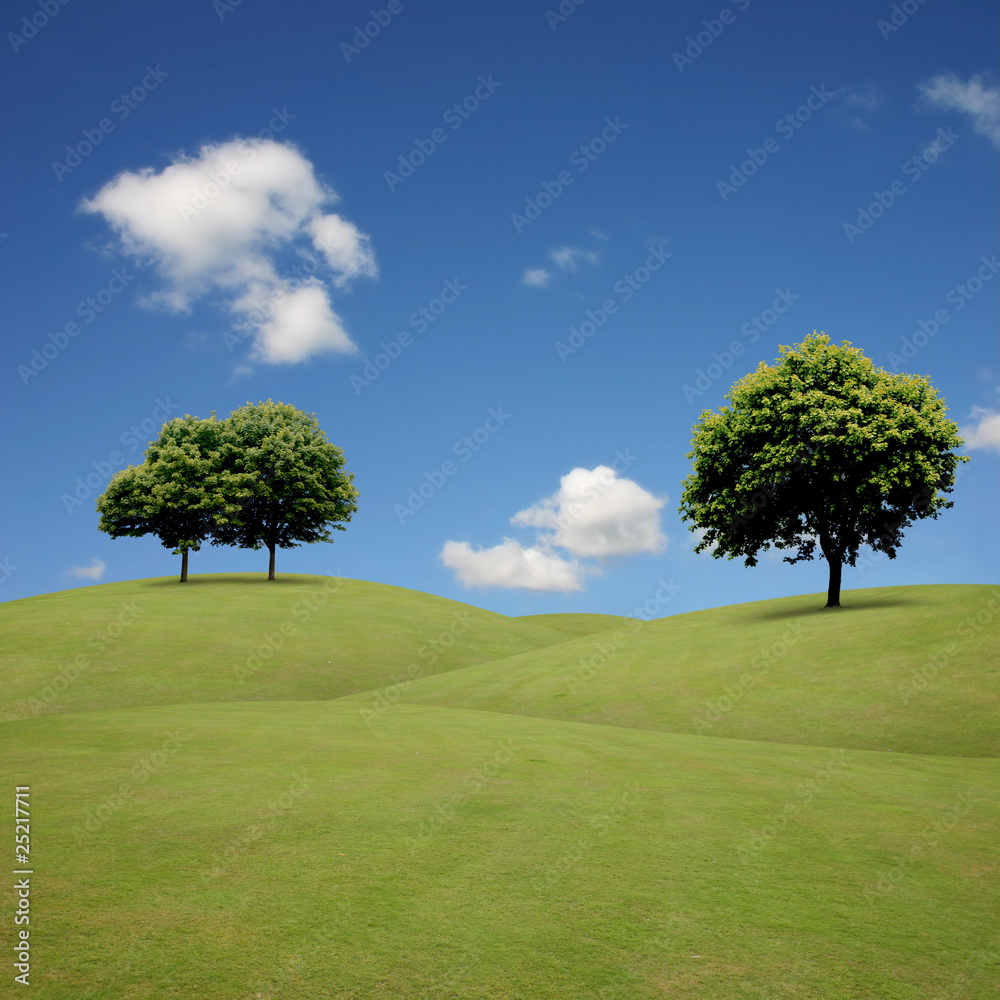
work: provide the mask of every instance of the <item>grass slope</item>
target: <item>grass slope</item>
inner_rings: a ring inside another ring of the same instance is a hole
[[[755,743],[415,706],[396,706],[368,728],[354,704],[339,702],[172,706],[19,720],[0,727],[5,774],[33,789],[36,881],[44,896],[31,927],[37,996],[78,1000],[343,998],[509,1000],[698,998],[702,1000],[902,1000],[995,997],[998,762]],[[1,931],[8,951],[11,923]]]
[[[623,627],[634,621],[634,619],[602,614],[574,613],[544,614],[518,617],[517,621],[528,622],[577,636],[588,635]]]
[[[845,592],[843,609],[828,612],[815,594],[683,614],[619,629],[417,681],[401,695],[405,701],[629,727],[802,744],[972,756],[1000,756],[1000,587],[955,585],[884,588]]]
[[[148,579],[83,588],[0,604],[0,643],[5,665],[0,718],[125,706],[233,700],[327,699],[392,683],[396,679],[458,668],[567,640],[565,633],[416,591],[339,577],[283,576],[273,582],[248,574],[196,576],[181,586],[174,578]]]

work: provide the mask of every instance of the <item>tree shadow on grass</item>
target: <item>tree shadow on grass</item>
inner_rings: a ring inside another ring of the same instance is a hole
[[[296,574],[277,575],[275,580],[268,580],[267,573],[225,574],[207,574],[199,576],[189,575],[187,582],[180,583],[177,577],[160,578],[147,581],[144,585],[152,589],[165,588],[176,588],[180,589],[221,584],[238,584],[245,585],[268,584],[273,586],[280,584],[303,583],[303,575],[311,580],[322,575]]]
[[[837,608],[825,608],[825,595],[816,595],[816,604],[812,605],[761,611],[753,616],[756,620],[771,620],[824,615],[830,617],[895,607],[909,607],[918,608],[930,603],[924,599],[906,596],[902,597],[886,596],[869,599],[852,599],[850,593],[841,595],[841,606]]]

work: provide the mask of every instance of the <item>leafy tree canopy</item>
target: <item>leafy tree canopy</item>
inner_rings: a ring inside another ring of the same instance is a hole
[[[733,386],[719,412],[704,410],[693,430],[693,473],[685,479],[680,514],[703,534],[694,551],[710,551],[714,557],[744,557],[746,566],[756,566],[757,554],[773,546],[794,552],[784,560],[790,563],[813,559],[817,545],[831,567],[827,607],[839,606],[842,563],[854,566],[863,544],[894,559],[905,529],[919,518],[936,517],[953,503],[944,496],[952,491],[957,464],[968,459],[952,452],[963,444],[956,424],[946,417],[946,405],[925,377],[887,373],[846,341],[837,347],[826,334],[813,334],[792,348],[783,347],[776,365],[764,363]]]

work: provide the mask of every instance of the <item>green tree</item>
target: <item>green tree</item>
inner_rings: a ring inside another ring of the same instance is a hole
[[[225,468],[229,443],[225,440],[224,425],[213,416],[207,419],[185,416],[164,424],[158,437],[147,449],[142,466],[130,466],[115,475],[96,505],[101,517],[98,527],[113,538],[151,534],[182,557],[180,583],[187,580],[189,551],[199,551],[203,542],[240,510],[240,501],[248,494],[247,479]]]
[[[265,547],[269,550],[269,580],[275,580],[275,550],[320,541],[332,541],[331,529],[342,530],[357,508],[353,476],[344,469],[345,459],[341,449],[330,443],[314,415],[305,413],[290,405],[269,401],[256,404],[249,403],[233,412],[225,422],[226,455],[222,467],[237,482],[247,485],[247,493],[239,503],[240,511],[212,530],[213,544],[231,544],[254,549]]]
[[[853,566],[863,544],[894,559],[905,529],[919,518],[936,517],[954,504],[943,495],[952,491],[957,464],[969,458],[952,453],[964,443],[954,422],[946,418],[946,405],[925,377],[885,372],[847,341],[837,347],[827,335],[814,333],[792,348],[783,347],[775,365],[763,363],[733,386],[719,412],[704,410],[693,430],[693,473],[685,480],[679,513],[703,534],[694,551],[709,551],[717,558],[745,557],[745,566],[755,566],[757,553],[772,546],[795,552],[783,560],[790,563],[813,559],[817,545],[830,566],[827,607],[839,607],[843,563]]]

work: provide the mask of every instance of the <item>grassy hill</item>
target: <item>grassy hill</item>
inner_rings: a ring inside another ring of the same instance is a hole
[[[844,608],[834,612],[818,609],[816,596],[793,597],[678,615],[639,625],[635,621],[608,631],[415,682],[402,696],[409,702],[684,733],[840,747],[1000,757],[1000,586],[919,586],[850,591],[844,595]]]
[[[288,575],[269,583],[258,575],[197,575],[181,586],[173,577],[105,584],[0,604],[0,642],[7,674],[0,697],[0,718],[138,705],[240,700],[329,699],[440,671],[458,668],[566,640],[566,633],[416,591],[344,578]]]
[[[12,784],[31,787],[34,885],[32,985],[43,1000],[425,998],[476,1000],[719,1000],[976,1000],[996,996],[1000,938],[995,902],[1000,776],[993,740],[1000,587],[924,587],[851,592],[842,613],[815,613],[816,596],[714,609],[643,624],[600,615],[510,618],[397,588],[346,580],[318,604],[325,579],[199,578],[186,588],[158,580],[100,586],[0,605],[7,721],[0,723],[0,761]],[[690,707],[720,698],[763,647],[772,651],[767,670],[718,720],[696,732]],[[16,710],[83,647],[93,660],[39,715]],[[233,668],[288,621],[299,628],[240,683]],[[905,699],[898,689],[948,644],[955,646]],[[429,635],[440,643],[439,659],[408,675]],[[138,609],[115,639],[107,631],[127,601]],[[13,924],[0,925],[0,946],[11,953]]]

